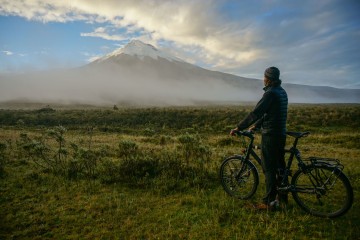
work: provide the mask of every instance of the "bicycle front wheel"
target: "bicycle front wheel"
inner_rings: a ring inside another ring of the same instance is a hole
[[[227,193],[233,197],[240,199],[248,199],[252,197],[256,192],[259,181],[258,172],[254,164],[248,160],[246,162],[242,156],[234,156],[228,158],[224,160],[220,168],[220,177],[221,183],[224,189]]]
[[[346,213],[351,208],[353,201],[353,191],[350,183],[348,179],[341,170],[330,166],[312,166],[304,172],[302,170],[298,170],[294,175],[292,179],[292,185],[294,186],[294,190],[292,193],[294,199],[301,208],[307,212],[315,216],[332,218],[340,216]]]

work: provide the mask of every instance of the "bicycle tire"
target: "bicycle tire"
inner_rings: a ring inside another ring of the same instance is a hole
[[[293,176],[291,184],[294,188],[292,192],[293,198],[300,207],[307,212],[315,216],[330,218],[338,217],[346,213],[351,208],[353,201],[353,191],[350,182],[344,173],[336,167],[322,165],[308,167],[304,173],[300,168]]]
[[[252,197],[255,193],[259,182],[259,178],[257,169],[255,165],[249,160],[245,161],[242,156],[233,156],[228,158],[227,158],[222,162],[219,173],[220,177],[221,183],[225,191],[231,196],[240,199],[248,199]]]

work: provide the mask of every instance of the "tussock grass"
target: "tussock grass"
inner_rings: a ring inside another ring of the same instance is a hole
[[[106,126],[106,132],[101,124],[90,127],[83,126],[82,123],[69,125],[64,137],[64,146],[68,151],[67,160],[70,161],[73,153],[70,147],[71,143],[85,150],[91,151],[96,160],[90,176],[80,171],[76,178],[34,165],[34,160],[40,156],[25,154],[19,143],[21,134],[26,132],[29,139],[37,139],[49,130],[55,128],[51,125],[27,125],[25,116],[33,122],[39,113],[45,120],[47,115],[62,117],[59,111],[44,113],[29,111],[21,116],[25,124],[20,125],[4,124],[8,120],[1,119],[0,140],[7,147],[0,153],[5,156],[2,167],[4,173],[0,179],[0,239],[360,239],[360,233],[358,229],[360,214],[357,198],[359,194],[360,174],[358,141],[360,133],[357,127],[358,122],[348,122],[360,111],[358,106],[309,105],[311,106],[292,106],[291,110],[293,122],[302,121],[302,113],[316,113],[321,116],[308,117],[309,123],[302,123],[301,128],[313,128],[312,134],[308,137],[300,140],[299,147],[304,157],[315,156],[338,158],[345,166],[344,170],[353,185],[355,197],[354,205],[347,214],[337,219],[322,219],[308,215],[299,208],[291,197],[287,208],[277,212],[260,212],[253,209],[252,204],[260,201],[264,190],[264,177],[260,172],[260,185],[253,199],[246,201],[237,200],[230,197],[222,190],[217,176],[219,167],[224,157],[240,152],[240,140],[227,137],[228,131],[222,126],[228,126],[230,121],[225,114],[235,108],[190,110],[186,108],[174,109],[121,110],[128,118],[137,119],[138,114],[144,117],[160,112],[175,128],[148,121],[144,126],[142,119],[136,126],[137,131],[128,126]],[[344,118],[347,124],[337,121],[331,122],[325,127],[314,124],[309,120],[330,116],[340,116],[344,112],[344,108],[352,110]],[[193,113],[208,126],[205,130],[190,124],[185,129],[178,126],[189,124],[177,122],[188,118],[191,123]],[[58,142],[52,140],[47,143],[54,150],[58,149]],[[77,119],[69,109],[65,114],[75,123]],[[89,116],[96,116],[101,110],[87,110]],[[7,117],[16,118],[21,112],[7,113]],[[246,114],[248,107],[238,111]],[[113,114],[111,110],[106,110],[107,116]],[[82,121],[87,118],[80,114]],[[292,143],[289,137],[287,146]],[[211,126],[214,131],[208,131]],[[221,119],[221,124],[217,123]]]

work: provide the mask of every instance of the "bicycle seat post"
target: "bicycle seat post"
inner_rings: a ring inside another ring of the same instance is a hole
[[[293,144],[293,148],[297,148],[296,147],[298,143],[299,138],[297,136],[294,140]]]
[[[311,133],[309,132],[286,132],[286,134],[295,138],[293,145],[293,148],[297,148],[296,147],[298,143],[298,141],[301,137],[305,137],[309,135]]]

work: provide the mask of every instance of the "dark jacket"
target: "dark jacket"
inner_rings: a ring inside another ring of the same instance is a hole
[[[256,128],[261,128],[262,134],[281,135],[286,135],[286,125],[288,104],[288,100],[286,91],[281,87],[281,80],[279,83],[273,86],[269,86],[264,88],[265,93],[262,98],[257,104],[254,110],[242,121],[238,125],[238,129],[241,130],[245,129],[255,123]]]

